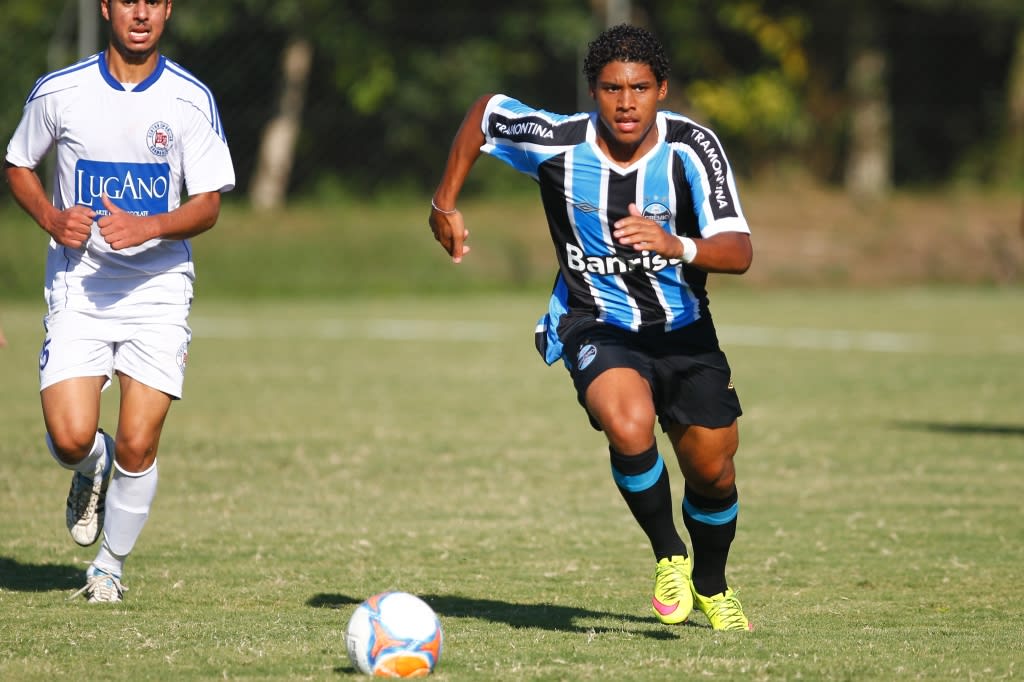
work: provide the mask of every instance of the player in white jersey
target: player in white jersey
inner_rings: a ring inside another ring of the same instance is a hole
[[[596,111],[564,115],[538,110],[504,95],[484,95],[471,106],[452,144],[445,170],[433,197],[429,222],[435,237],[457,264],[469,250],[463,216],[454,206],[465,179],[482,152],[498,158],[537,181],[559,266],[559,275],[536,340],[547,362],[563,359],[590,420],[608,439],[613,480],[649,541],[656,561],[653,612],[665,624],[686,622],[694,606],[704,613],[713,629],[746,631],[752,627],[724,574],[728,553],[735,535],[739,507],[733,459],[738,447],[737,418],[742,414],[728,363],[718,344],[705,287],[708,272],[743,274],[753,260],[749,229],[739,206],[732,170],[715,134],[682,115],[657,110],[667,94],[668,63],[660,43],[645,29],[622,24],[604,31],[589,47],[583,68]],[[669,478],[653,432],[657,421],[670,440],[686,484],[681,513],[692,544],[692,558],[675,526]]]
[[[110,29],[106,50],[39,79],[27,99],[22,118],[6,150],[5,175],[17,202],[50,236],[45,288],[48,311],[39,362],[41,399],[48,448],[60,465],[74,471],[65,519],[73,539],[84,547],[104,539],[86,574],[85,592],[90,602],[121,602],[123,566],[146,522],[157,488],[157,455],[162,428],[172,401],[181,397],[190,333],[187,320],[193,294],[194,273],[189,239],[211,228],[219,217],[221,193],[234,188],[234,169],[214,99],[208,88],[180,66],[159,54],[159,42],[172,11],[172,0],[100,0],[100,10]],[[116,375],[121,393],[116,438],[99,429],[100,395]],[[52,148],[55,153],[54,195],[48,199],[35,169]],[[181,203],[183,187],[189,198]]]

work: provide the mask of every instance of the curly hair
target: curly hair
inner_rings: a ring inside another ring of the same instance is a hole
[[[670,72],[669,64],[662,45],[650,32],[643,28],[627,24],[620,24],[605,30],[589,44],[583,67],[583,72],[589,85],[594,85],[601,70],[608,64],[616,61],[642,63],[650,66],[659,85],[666,80]]]

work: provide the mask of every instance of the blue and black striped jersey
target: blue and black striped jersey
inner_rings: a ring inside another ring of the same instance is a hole
[[[707,315],[706,272],[653,253],[640,253],[616,243],[611,234],[613,223],[629,214],[628,205],[634,202],[646,217],[658,222],[672,234],[698,239],[727,231],[750,232],[738,200],[732,169],[714,132],[677,113],[659,112],[656,121],[659,143],[638,161],[625,169],[609,161],[597,145],[596,113],[560,115],[533,108],[504,95],[496,95],[488,102],[482,124],[485,141],[482,151],[501,160],[537,181],[560,269],[547,315],[540,319],[548,340],[546,359],[551,364],[561,355],[560,343],[554,331],[559,317],[566,312],[591,314],[596,320],[626,329],[679,329]]]

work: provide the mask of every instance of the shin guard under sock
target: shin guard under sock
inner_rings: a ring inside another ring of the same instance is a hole
[[[115,464],[115,470],[107,492],[106,505],[106,518],[104,524],[102,545],[93,564],[102,569],[120,576],[122,572],[124,560],[132,550],[145,524],[156,493],[158,478],[156,462],[144,472],[132,473],[126,472]]]
[[[725,569],[730,548],[736,532],[738,511],[738,495],[735,489],[729,497],[722,499],[709,498],[699,495],[687,485],[682,506],[684,524],[689,532],[693,553],[693,571],[692,578],[695,590],[701,595],[710,596],[724,592],[727,588]]]
[[[609,447],[612,472],[616,485],[637,522],[648,537],[657,560],[676,555],[687,556],[686,548],[676,528],[668,472],[655,444],[646,451],[636,455],[626,456]]]

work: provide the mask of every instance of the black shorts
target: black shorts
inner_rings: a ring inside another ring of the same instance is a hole
[[[604,370],[626,367],[636,370],[651,386],[656,413],[663,431],[672,423],[717,428],[727,426],[743,413],[731,379],[731,371],[726,357],[720,349],[713,323],[709,320],[701,320],[676,331],[648,330],[634,332],[594,321],[576,319],[560,326],[559,331],[579,402],[585,408],[586,389]],[[600,428],[591,416],[590,422],[596,430]]]

